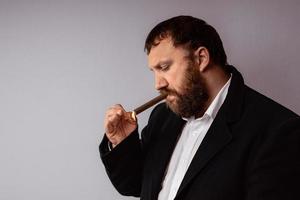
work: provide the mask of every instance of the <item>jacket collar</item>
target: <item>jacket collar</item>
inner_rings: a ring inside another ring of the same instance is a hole
[[[229,122],[233,122],[239,119],[241,115],[244,103],[245,87],[244,80],[241,74],[235,67],[228,65],[228,69],[231,74],[232,72],[232,77],[231,84],[230,84],[227,96],[221,108],[224,113],[226,116],[226,120]]]

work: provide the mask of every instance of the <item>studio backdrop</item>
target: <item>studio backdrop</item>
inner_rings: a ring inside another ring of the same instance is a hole
[[[157,95],[154,86],[154,78],[147,65],[147,56],[143,49],[145,39],[149,31],[158,23],[168,18],[178,15],[191,15],[203,19],[216,28],[222,38],[229,62],[241,71],[247,84],[296,112],[300,115],[300,70],[299,41],[300,1],[296,0],[225,0],[165,0],[137,1],[97,0],[53,0],[0,0],[0,164],[0,200],[84,200],[115,200],[136,199],[121,196],[116,192],[108,179],[99,157],[98,146],[104,133],[103,126],[104,113],[109,106],[120,103],[129,110]],[[139,128],[145,126],[150,110],[139,116]]]

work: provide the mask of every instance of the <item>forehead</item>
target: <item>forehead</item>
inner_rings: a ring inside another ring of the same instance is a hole
[[[153,46],[148,56],[148,63],[150,68],[154,67],[155,66],[161,62],[169,61],[171,60],[182,59],[188,56],[189,54],[189,52],[184,48],[180,46],[175,47],[173,44],[172,38],[170,37],[164,38],[166,39],[161,40],[157,46]]]

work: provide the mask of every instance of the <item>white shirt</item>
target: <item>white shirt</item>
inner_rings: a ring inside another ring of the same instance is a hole
[[[183,119],[187,121],[187,122],[178,141],[171,158],[164,180],[162,184],[162,188],[158,196],[158,200],[173,200],[175,197],[180,185],[187,170],[195,154],[207,132],[209,128],[217,114],[227,95],[229,86],[231,81],[231,77],[227,82],[222,88],[212,102],[204,114],[201,118],[195,119],[192,117],[188,119]]]

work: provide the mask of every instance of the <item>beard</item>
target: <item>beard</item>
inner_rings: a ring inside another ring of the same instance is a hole
[[[176,114],[182,117],[189,118],[193,116],[198,117],[203,115],[206,109],[206,103],[208,99],[208,93],[203,79],[199,71],[195,66],[192,60],[189,64],[187,69],[184,75],[184,80],[182,84],[182,94],[173,89],[164,88],[159,91],[163,94],[171,95],[175,96],[175,100],[172,102],[166,101],[167,106]]]

